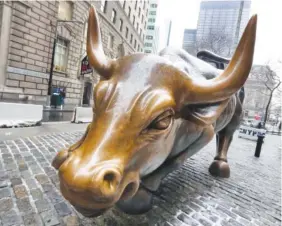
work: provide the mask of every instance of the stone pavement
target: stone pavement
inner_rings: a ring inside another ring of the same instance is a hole
[[[82,131],[62,132],[47,134],[12,140],[0,141],[0,225],[6,226],[11,225],[33,225],[37,226],[44,225],[48,226],[57,225],[104,225],[108,226],[121,225],[181,225],[202,225],[206,226],[213,225],[233,226],[242,225],[281,225],[281,137],[267,135],[260,158],[253,157],[256,143],[235,137],[229,153],[229,161],[231,169],[231,177],[227,179],[215,178],[209,175],[208,168],[215,154],[215,144],[214,140],[200,152],[187,161],[183,167],[169,175],[165,180],[154,198],[154,208],[146,214],[138,216],[131,216],[124,214],[113,208],[102,216],[94,219],[87,219],[78,214],[60,194],[58,180],[56,172],[50,165],[55,153],[59,150],[70,145],[82,135]]]

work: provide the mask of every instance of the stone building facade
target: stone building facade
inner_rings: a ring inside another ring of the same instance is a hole
[[[115,58],[118,52],[118,48],[123,47],[126,55],[138,51],[143,51],[144,45],[144,27],[146,27],[148,3],[141,1],[136,2],[120,1],[68,1],[64,2],[60,1],[6,1],[0,3],[0,24],[1,28],[0,45],[0,100],[11,101],[25,101],[42,104],[46,103],[53,47],[56,33],[56,45],[54,59],[54,68],[52,84],[53,88],[65,88],[66,92],[66,96],[65,103],[75,105],[84,102],[88,105],[91,101],[93,88],[99,79],[99,77],[95,72],[80,77],[81,60],[86,56],[86,43],[88,12],[91,5],[94,5],[98,11],[104,50],[106,55],[111,58]]]

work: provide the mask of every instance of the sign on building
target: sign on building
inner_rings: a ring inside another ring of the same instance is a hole
[[[93,71],[93,69],[90,65],[88,60],[88,56],[86,55],[83,59],[81,63],[81,75],[86,75],[84,74],[92,73]]]

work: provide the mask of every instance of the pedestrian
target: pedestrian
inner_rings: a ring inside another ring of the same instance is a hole
[[[262,123],[260,121],[257,126],[258,129],[261,129],[262,127]]]
[[[66,95],[65,93],[65,89],[63,87],[61,90],[60,88],[60,92],[61,104],[61,108],[63,108],[64,104],[65,95]]]

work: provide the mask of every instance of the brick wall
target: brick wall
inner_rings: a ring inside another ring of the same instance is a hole
[[[19,97],[28,98],[37,102],[44,102],[46,99],[53,46],[59,1],[40,1],[18,2],[14,1],[12,4],[12,14],[10,34],[7,70],[5,86],[17,89],[20,94]],[[73,9],[72,20],[84,22],[84,24],[74,23],[58,23],[57,30],[58,36],[68,41],[68,56],[66,72],[64,73],[54,71],[53,78],[53,86],[62,87],[66,87],[66,103],[76,104],[80,102],[82,87],[84,82],[78,74],[82,57],[82,54],[86,54],[85,49],[81,50],[83,42],[85,47],[86,41],[86,37],[84,37],[85,22],[87,22],[89,8],[93,3],[99,13],[100,24],[104,49],[107,56],[116,58],[118,45],[124,40],[124,45],[126,54],[135,52],[134,43],[129,43],[130,35],[126,40],[125,35],[125,26],[129,27],[129,34],[133,34],[141,48],[143,48],[143,43],[118,1],[108,1],[106,14],[100,11],[100,1],[73,1]],[[119,23],[119,18],[122,18],[124,22],[124,30],[119,35],[118,24],[114,24],[110,21],[111,13],[113,7],[117,12],[117,23]],[[114,35],[114,44],[112,49],[108,49],[108,40],[109,34]],[[99,80],[98,76],[94,71],[92,83],[94,84]]]
[[[48,67],[50,67],[51,59],[52,44],[50,41],[52,36],[54,38],[54,33],[52,32],[51,21],[55,21],[57,13],[57,2],[33,2],[31,1],[24,4],[20,2],[13,2],[12,7],[12,15],[9,47],[8,64],[7,66],[11,68],[23,69],[22,73],[15,73],[8,71],[6,78],[6,86],[19,88],[25,96],[32,96],[34,100],[44,100],[47,93],[47,78],[41,78],[29,76],[25,72],[30,71],[42,73],[46,73]]]

